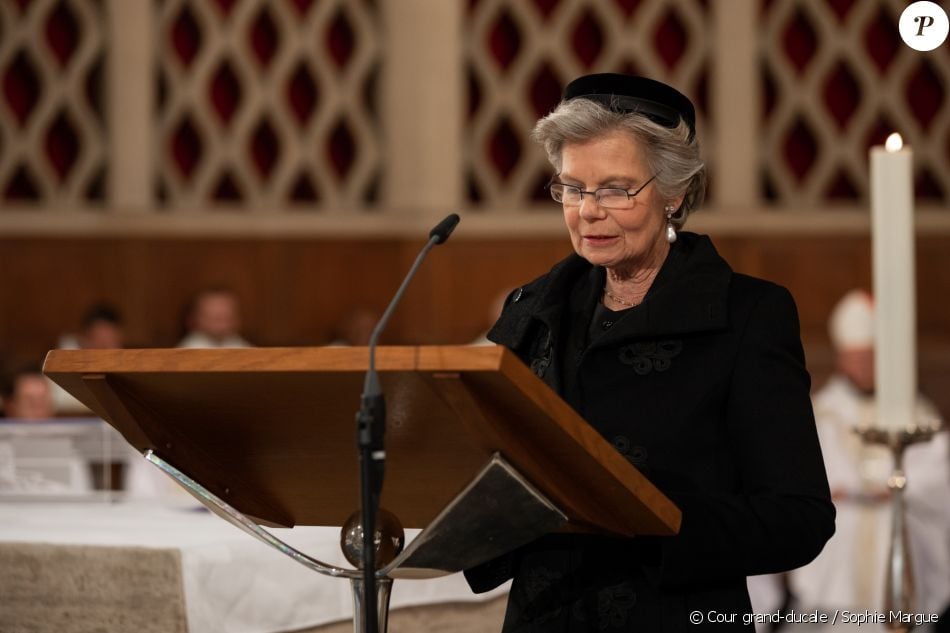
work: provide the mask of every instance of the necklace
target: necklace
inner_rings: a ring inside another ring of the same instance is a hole
[[[608,290],[606,284],[603,291],[606,296],[615,302],[621,305],[629,307],[634,307],[638,305],[641,301],[634,302],[630,302],[623,299],[613,294]]]

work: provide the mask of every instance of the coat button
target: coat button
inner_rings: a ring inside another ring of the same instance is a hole
[[[630,448],[628,456],[627,455],[629,461],[636,466],[644,466],[648,461],[648,456],[647,451],[644,446],[635,445]]]
[[[630,448],[630,439],[623,435],[619,435],[612,438],[612,443],[615,449],[621,454],[626,455]]]

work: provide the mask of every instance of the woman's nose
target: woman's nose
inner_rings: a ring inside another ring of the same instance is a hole
[[[582,199],[579,212],[581,218],[590,221],[605,218],[605,211],[597,201],[595,196],[592,192],[591,194],[582,195]]]

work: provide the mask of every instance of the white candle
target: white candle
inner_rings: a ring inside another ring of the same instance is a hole
[[[896,429],[915,424],[914,411],[917,387],[915,262],[913,214],[912,150],[903,146],[899,134],[891,134],[884,147],[876,146],[870,150],[871,177],[873,279],[876,313],[876,330],[875,375],[878,424],[891,429]]]

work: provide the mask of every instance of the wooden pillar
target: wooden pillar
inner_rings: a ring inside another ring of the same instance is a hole
[[[758,177],[760,166],[760,149],[758,145],[760,118],[758,75],[759,52],[757,26],[758,0],[730,0],[712,3],[715,29],[713,57],[714,61],[712,86],[717,145],[715,160],[716,172],[715,177],[716,207],[724,212],[745,211],[759,207]]]
[[[461,71],[463,0],[386,0],[381,5],[386,40],[383,73],[383,108],[385,139],[385,171],[384,204],[397,213],[434,216],[456,210],[462,201],[463,184],[462,173],[463,75]]]
[[[151,0],[109,0],[107,7],[109,48],[107,113],[110,154],[108,193],[110,207],[117,212],[147,212],[152,205],[153,179],[153,156],[156,152],[153,119],[155,73],[153,61],[154,50],[153,35],[156,18]]]

